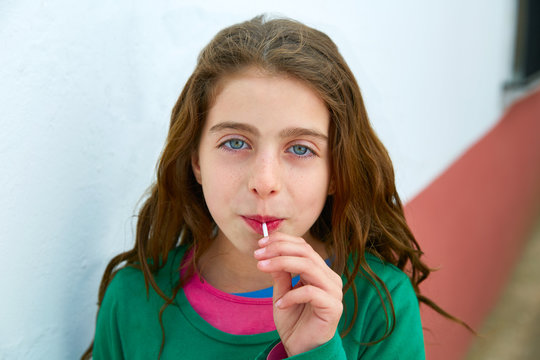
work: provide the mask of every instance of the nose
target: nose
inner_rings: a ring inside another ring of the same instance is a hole
[[[266,198],[277,194],[281,189],[282,184],[281,181],[281,174],[279,160],[276,156],[268,155],[263,155],[254,159],[254,163],[248,183],[249,189],[251,192],[262,198]]]

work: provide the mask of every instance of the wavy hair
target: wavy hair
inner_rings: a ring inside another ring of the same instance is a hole
[[[386,150],[370,125],[359,87],[351,71],[331,39],[322,32],[290,19],[269,19],[261,15],[248,21],[228,27],[219,32],[200,53],[195,70],[188,80],[172,111],[169,132],[157,168],[157,179],[150,189],[138,216],[135,244],[132,249],[114,257],[107,266],[99,289],[98,306],[100,306],[109,283],[119,268],[131,265],[143,271],[147,292],[150,285],[165,301],[159,315],[161,325],[163,310],[171,303],[186,280],[193,272],[201,256],[209,247],[212,236],[213,221],[204,201],[201,187],[197,182],[191,169],[191,155],[197,148],[206,116],[216,96],[216,85],[222,77],[250,67],[256,67],[270,74],[294,77],[311,87],[327,105],[330,114],[329,145],[331,152],[331,173],[335,190],[328,198],[321,214],[311,229],[312,234],[323,241],[334,261],[331,267],[345,278],[344,292],[352,291],[355,300],[352,319],[341,335],[345,336],[350,330],[357,316],[358,301],[353,280],[358,276],[364,276],[378,292],[387,322],[385,334],[374,343],[382,340],[392,333],[395,322],[395,313],[389,292],[384,283],[370,268],[363,253],[369,252],[405,271],[409,276],[418,300],[444,316],[468,326],[444,311],[432,301],[420,294],[419,284],[429,276],[430,270],[421,259],[422,252],[406,222],[401,201],[395,187],[393,166]],[[154,274],[167,260],[168,253],[181,242],[193,248],[194,254],[185,266],[190,269],[176,286],[171,296],[167,296],[154,281]],[[93,344],[81,358],[91,358]],[[346,265],[349,254],[354,254],[352,267]],[[160,355],[166,338],[164,332]]]

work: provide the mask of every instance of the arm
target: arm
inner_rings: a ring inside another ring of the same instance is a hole
[[[369,262],[372,268],[385,282],[391,295],[396,316],[396,323],[393,332],[384,340],[368,347],[366,343],[377,341],[386,333],[386,318],[378,295],[373,287],[362,277],[357,278],[357,288],[359,300],[359,315],[352,330],[345,338],[341,339],[338,331],[330,341],[305,353],[292,357],[296,359],[362,359],[367,360],[399,358],[409,360],[425,359],[422,325],[421,322],[417,297],[406,274],[389,264],[384,264],[379,260]],[[287,357],[282,343],[273,343],[257,360],[275,360]],[[353,305],[353,295],[348,292],[345,301],[350,311]],[[389,309],[389,301],[385,301]]]
[[[311,351],[318,351],[328,345],[332,346],[337,335],[340,344],[339,336],[335,333],[343,310],[342,299],[342,282],[341,277],[330,269],[325,262],[314,249],[301,238],[279,233],[274,233],[267,238],[263,238],[259,243],[261,247],[255,254],[255,258],[259,260],[258,269],[272,275],[274,290],[274,321],[286,353],[291,357],[296,355],[300,358]],[[297,286],[291,288],[291,274],[299,274],[301,279]]]
[[[359,353],[359,359],[391,359],[396,358],[409,360],[425,359],[423,332],[419,310],[418,300],[408,277],[403,273],[394,268],[392,270],[392,279],[384,279],[389,289],[392,299],[396,318],[394,330],[386,339],[373,345],[362,347]],[[365,330],[363,331],[362,342],[376,341],[384,335],[386,327],[386,320],[382,306],[378,297],[372,297],[367,313],[372,316],[366,320]],[[390,309],[388,301],[386,301],[388,309]]]
[[[118,325],[118,303],[116,293],[116,288],[114,285],[114,278],[113,280],[107,289],[98,313],[96,327],[93,350],[93,359],[97,360],[104,359],[119,360],[124,359]]]
[[[280,360],[284,359],[307,360],[346,360],[347,358],[339,335],[337,331],[333,338],[328,342],[312,350],[290,357],[288,357],[282,342],[276,344],[265,359],[268,360]]]

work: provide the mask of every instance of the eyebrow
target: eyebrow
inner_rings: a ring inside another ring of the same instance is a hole
[[[225,130],[238,130],[250,133],[254,135],[260,135],[259,131],[253,126],[248,124],[228,121],[229,122],[222,122],[215,125],[210,128],[208,132],[213,133],[219,132]]]
[[[292,128],[287,128],[283,130],[279,133],[280,137],[284,138],[291,137],[307,136],[317,138],[326,141],[328,140],[328,136],[317,130],[312,129],[295,127],[290,127]]]
[[[303,136],[307,136],[317,138],[327,142],[328,136],[318,130],[306,128],[296,127],[289,127],[291,128],[286,128],[279,132],[279,136],[282,138]],[[243,123],[229,121],[227,122],[223,122],[215,125],[210,128],[208,132],[214,133],[219,132],[225,130],[238,130],[242,131],[258,136],[260,136],[258,129],[251,125]]]

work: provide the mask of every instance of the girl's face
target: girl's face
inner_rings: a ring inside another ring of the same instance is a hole
[[[202,187],[207,206],[218,227],[217,241],[222,241],[241,252],[252,255],[253,250],[258,248],[257,242],[262,236],[262,222],[266,222],[269,232],[278,231],[303,238],[309,242],[315,241],[309,234],[309,230],[320,214],[327,198],[330,184],[330,162],[328,145],[329,113],[325,104],[313,90],[303,83],[290,77],[268,75],[251,68],[219,81],[218,93],[206,119],[197,153],[193,155],[192,162],[195,177]]]

